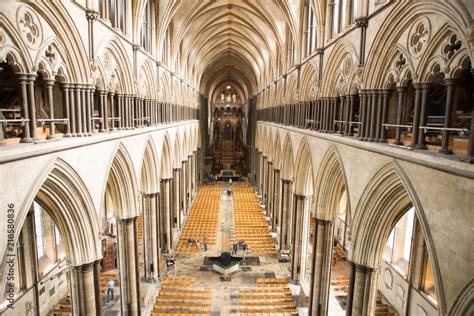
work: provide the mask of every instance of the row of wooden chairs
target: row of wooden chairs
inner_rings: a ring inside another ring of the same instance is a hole
[[[178,315],[210,315],[212,294],[210,290],[196,289],[192,288],[194,284],[194,278],[180,277],[174,277],[163,280],[160,291],[156,298],[151,315],[158,315],[169,314]]]
[[[240,315],[266,315],[270,314],[289,315],[298,315],[297,306],[294,297],[290,291],[287,278],[257,278],[257,284],[255,289],[243,289],[239,290]]]
[[[60,300],[54,307],[52,313],[53,316],[67,316],[72,315],[72,310],[71,299],[69,295]]]
[[[257,254],[270,254],[276,254],[276,248],[268,228],[264,215],[257,198],[249,185],[234,188],[234,223],[235,237],[236,241],[243,240],[248,244],[252,253]]]
[[[218,230],[218,224],[220,209],[220,193],[222,189],[222,185],[217,185],[215,186],[205,186],[200,189],[197,195],[176,248],[176,253],[193,253],[200,252],[201,249],[189,243],[188,240],[193,239],[198,239],[201,246],[205,235],[208,239],[208,245],[214,245],[216,242],[216,238]]]

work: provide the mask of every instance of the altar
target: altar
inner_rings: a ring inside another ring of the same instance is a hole
[[[235,170],[229,169],[224,169],[223,171],[222,169],[219,175],[219,180],[222,181],[229,181],[229,179],[232,179],[232,181],[241,181],[241,175],[236,172]]]

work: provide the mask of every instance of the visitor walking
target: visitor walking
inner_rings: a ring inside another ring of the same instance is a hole
[[[234,242],[232,246],[232,255],[236,255],[238,250],[238,246],[237,243]]]
[[[107,284],[107,301],[114,300],[114,288],[115,284],[114,280],[110,280]]]
[[[176,272],[175,263],[176,265],[176,259],[172,257],[166,260],[167,270],[168,275],[171,274],[175,274]]]

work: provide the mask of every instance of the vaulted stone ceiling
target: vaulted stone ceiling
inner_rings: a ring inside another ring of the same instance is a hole
[[[160,41],[165,38],[168,28],[170,41],[170,63],[176,67],[174,61],[178,55],[180,73],[196,86],[202,94],[208,94],[210,98],[224,82],[237,86],[239,91],[243,92],[242,100],[247,99],[277,78],[280,74],[285,72],[286,49],[289,33],[293,34],[294,40],[298,44],[299,25],[302,0],[214,0],[208,1],[186,0],[159,1]]]

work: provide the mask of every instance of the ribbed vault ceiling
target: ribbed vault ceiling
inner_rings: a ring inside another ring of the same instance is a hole
[[[277,65],[280,58],[285,58],[278,53],[285,51],[284,45],[289,32],[296,34],[297,24],[301,1],[271,0],[219,0],[209,1],[175,0],[167,2],[160,1],[160,21],[163,39],[168,28],[170,33],[170,64],[174,65],[174,62],[179,55],[179,65],[182,74],[186,76],[188,80],[196,85],[202,94],[208,94],[212,100],[214,92],[219,94],[218,87],[225,83],[231,83],[242,93],[241,98],[245,100],[273,79],[272,65]]]

